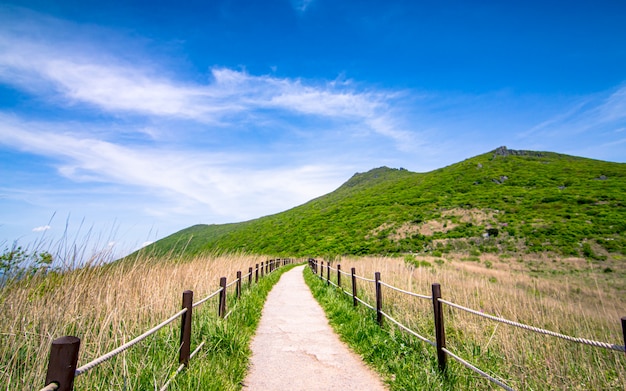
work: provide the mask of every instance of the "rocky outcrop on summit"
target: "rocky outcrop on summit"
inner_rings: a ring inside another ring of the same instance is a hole
[[[496,149],[493,153],[493,159],[499,156],[506,157],[511,155],[520,156],[531,156],[542,157],[546,155],[541,152],[526,150],[517,150],[509,149],[505,146],[501,146]]]

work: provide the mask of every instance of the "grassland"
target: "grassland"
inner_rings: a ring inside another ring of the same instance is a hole
[[[444,299],[487,313],[573,336],[624,345],[619,318],[626,315],[626,303],[622,300],[624,291],[604,282],[605,273],[584,260],[570,260],[568,265],[536,258],[515,259],[484,256],[450,256],[444,258],[407,256],[394,258],[372,257],[335,259],[333,265],[340,263],[343,271],[355,266],[357,274],[372,278],[375,271],[380,271],[382,280],[401,289],[430,295],[432,282],[440,282]],[[581,345],[515,328],[445,306],[445,313],[448,349],[506,382],[515,389],[528,390],[569,389],[574,390],[622,390],[626,388],[626,357],[621,353]],[[438,376],[435,349],[407,335],[388,322],[383,329],[377,328],[373,311],[361,307],[355,316],[351,298],[308,277],[309,284],[324,307],[335,330],[358,352],[384,375],[393,389],[498,389],[455,362],[450,362],[448,377]],[[383,294],[383,310],[429,339],[435,340],[431,302],[406,296],[384,287]],[[373,285],[358,281],[360,293],[370,304],[374,302]],[[521,266],[535,263],[546,264],[544,274],[531,275]],[[548,267],[558,270],[567,268],[578,272],[563,275],[550,273]],[[350,290],[350,282],[343,279],[344,288]]]
[[[194,291],[196,301],[219,288],[219,277],[226,276],[231,281],[239,269],[247,274],[248,267],[268,259],[262,257],[239,255],[197,257],[183,260],[147,258],[38,276],[14,281],[0,290],[0,382],[6,390],[40,389],[43,385],[51,340],[64,335],[75,335],[82,339],[79,366],[119,346],[168,318],[180,309],[182,291],[189,289]],[[217,303],[214,298],[194,310],[192,349],[204,340],[206,345],[191,362],[187,371],[177,377],[169,389],[176,390],[238,390],[245,375],[249,351],[249,340],[255,330],[266,295],[285,268],[281,268],[243,292],[241,301],[228,301],[233,311],[227,321],[216,317]],[[113,359],[77,378],[75,384],[77,390],[154,389],[164,384],[178,366],[179,321]]]
[[[333,192],[281,213],[237,224],[192,226],[157,242],[145,250],[161,253],[185,251],[192,254],[219,249],[231,251],[235,249],[258,253],[293,255],[387,255],[409,253],[451,253],[472,248],[484,253],[544,253],[568,257],[582,257],[598,261],[626,259],[626,164],[606,162],[548,152],[515,151],[499,149],[428,173],[417,173],[383,167],[355,175]],[[480,238],[488,232],[493,240],[484,244]]]

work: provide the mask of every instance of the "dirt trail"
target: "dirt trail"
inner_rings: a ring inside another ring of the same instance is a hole
[[[244,382],[244,388],[250,390],[373,390],[385,390],[381,379],[365,366],[359,357],[351,351],[341,342],[328,323],[323,311],[312,295],[302,276],[304,266],[300,266],[284,274],[269,294],[265,304],[259,326],[251,345],[253,352],[250,371]]]

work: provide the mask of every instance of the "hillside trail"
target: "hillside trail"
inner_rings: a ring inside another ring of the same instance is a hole
[[[255,391],[260,390],[366,390],[370,391],[385,390],[382,380],[375,374],[339,339],[330,326],[322,309],[313,297],[303,278],[303,270],[305,266],[299,266],[282,275],[279,281],[269,293],[256,334],[251,344],[252,355],[250,372],[244,381],[244,389]]]

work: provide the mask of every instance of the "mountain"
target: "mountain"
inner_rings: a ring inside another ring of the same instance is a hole
[[[610,257],[618,258],[626,256],[626,164],[607,162],[549,152],[524,151],[501,148],[428,173],[419,173],[383,167],[356,174],[335,191],[287,211],[241,223],[233,224],[192,226],[156,242],[140,252],[197,254],[206,251],[244,251],[263,254],[292,256],[356,254],[388,254],[410,252],[432,252],[465,251],[472,247],[484,252],[553,252],[561,255],[603,259]]]

